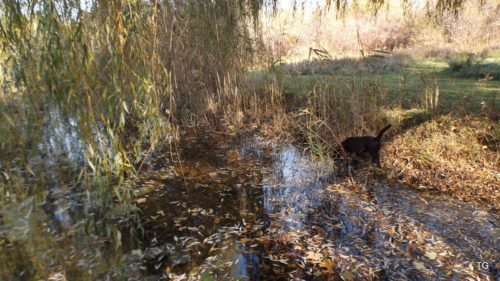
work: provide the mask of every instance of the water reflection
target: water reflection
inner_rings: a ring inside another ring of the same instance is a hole
[[[264,195],[263,202],[265,213],[269,216],[275,217],[280,216],[284,225],[291,229],[300,230],[306,222],[306,215],[310,209],[316,209],[322,202],[324,188],[332,171],[329,167],[323,164],[311,161],[309,158],[300,153],[298,149],[291,145],[286,145],[281,147],[276,152],[276,161],[273,166],[272,173],[268,173],[263,180],[263,191]]]
[[[402,187],[390,188],[375,182],[366,189],[355,189],[356,183],[339,176],[328,165],[313,161],[291,144],[279,145],[254,140],[242,141],[205,135],[178,152],[183,165],[172,161],[161,167],[152,168],[143,183],[152,186],[153,192],[145,194],[146,202],[141,206],[147,221],[146,228],[151,247],[160,249],[156,254],[148,257],[150,272],[174,280],[286,280],[293,278],[308,280],[331,280],[365,278],[376,280],[450,280],[462,280],[472,276],[488,279],[490,273],[464,267],[468,262],[481,257],[496,261],[499,255],[492,254],[498,249],[498,218],[474,205],[433,198]],[[454,259],[455,253],[462,253],[462,258]],[[477,222],[478,214],[484,215],[481,222]],[[469,246],[463,245],[466,241],[474,241]],[[479,250],[473,247],[487,248],[487,251]],[[166,251],[163,243],[170,245]]]
[[[49,167],[56,167],[61,164],[59,160],[64,157],[74,161],[74,164],[79,164],[83,163],[84,153],[82,139],[76,118],[72,117],[63,118],[58,110],[54,108],[48,111],[44,125],[42,140],[38,145],[38,149],[43,157],[45,164]]]
[[[134,248],[133,234],[136,230],[131,228],[133,217],[130,213],[130,207],[106,202],[99,202],[107,212],[96,213],[94,206],[98,205],[92,198],[103,198],[92,191],[91,181],[86,179],[81,171],[85,161],[85,134],[91,134],[90,139],[100,143],[110,158],[114,159],[114,151],[102,129],[81,127],[77,115],[68,116],[61,113],[56,106],[47,108],[39,138],[33,137],[33,150],[25,151],[30,157],[23,167],[30,173],[23,178],[24,182],[19,182],[19,188],[26,188],[31,197],[23,202],[0,206],[0,279],[4,280],[98,280],[123,279],[119,275],[136,276],[141,272],[142,261],[134,260],[124,263],[130,256],[124,255],[122,245],[127,244]],[[121,230],[129,232],[122,234]],[[83,182],[88,185],[79,185]]]
[[[100,272],[87,275],[98,280],[122,279],[135,280],[288,280],[292,279],[319,280],[494,280],[494,274],[474,267],[476,261],[485,261],[492,265],[500,261],[500,220],[495,213],[474,204],[454,201],[442,196],[422,194],[407,188],[393,186],[381,179],[364,179],[362,184],[356,179],[347,179],[325,164],[314,161],[291,144],[279,145],[261,140],[250,139],[245,141],[209,132],[201,137],[185,137],[183,146],[149,161],[137,190],[136,198],[143,222],[142,228],[123,227],[112,240],[99,239],[87,233],[76,232],[72,225],[80,223],[71,215],[77,201],[67,196],[68,187],[57,182],[59,170],[51,170],[49,199],[46,208],[61,229],[70,234],[72,241],[62,239],[54,229],[45,232],[47,218],[32,219],[17,216],[31,211],[13,212],[6,206],[0,210],[0,216],[5,224],[0,228],[0,235],[8,238],[8,252],[25,260],[28,255],[17,251],[19,237],[31,241],[51,241],[50,245],[29,244],[41,255],[63,262],[51,267],[52,277],[65,276],[69,279],[81,278],[81,272]],[[79,136],[72,123],[67,129],[56,127],[47,131],[66,136],[61,139],[47,138],[43,148],[49,153],[62,152],[70,159],[78,159],[81,145],[67,142]],[[127,231],[144,231],[140,247],[131,242]],[[13,225],[20,222],[28,229],[36,229],[44,238],[25,232],[20,228],[8,229],[5,225]],[[20,264],[14,270],[21,275],[25,266]],[[26,280],[36,275],[30,271]],[[22,208],[31,209],[28,201]],[[121,217],[123,223],[131,218]],[[131,245],[120,249],[120,245]]]
[[[378,204],[394,213],[413,218],[426,226],[427,230],[445,239],[447,243],[465,253],[474,260],[480,260],[491,253],[495,254],[490,259],[500,260],[500,225],[496,224],[500,221],[498,214],[491,212],[477,204],[461,202],[447,198],[441,195],[430,195],[420,194],[416,192],[405,188],[397,187],[391,187],[387,185],[379,185],[374,191],[374,196]]]

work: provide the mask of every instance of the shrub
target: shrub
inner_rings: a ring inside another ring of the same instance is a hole
[[[465,78],[486,79],[500,80],[500,65],[497,63],[484,63],[484,58],[485,57],[470,53],[465,53],[457,56],[453,58],[448,59],[448,63],[449,67],[444,71],[456,77]]]

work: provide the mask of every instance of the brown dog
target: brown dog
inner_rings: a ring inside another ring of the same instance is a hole
[[[378,167],[380,167],[380,158],[381,138],[386,131],[392,126],[388,125],[381,130],[376,137],[370,136],[350,137],[344,140],[341,144],[339,150],[344,153],[348,152],[360,155],[367,153],[370,155],[372,162],[377,164]]]

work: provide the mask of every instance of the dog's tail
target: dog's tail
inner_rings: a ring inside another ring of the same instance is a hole
[[[380,140],[383,135],[392,125],[389,124],[389,125],[385,127],[380,131],[376,137],[377,140]]]

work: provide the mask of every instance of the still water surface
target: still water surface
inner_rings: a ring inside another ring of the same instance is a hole
[[[178,280],[416,280],[494,280],[498,277],[493,268],[500,259],[500,220],[496,214],[473,204],[454,201],[442,196],[422,194],[410,189],[388,184],[384,179],[359,182],[341,175],[330,165],[313,160],[291,144],[279,144],[253,139],[241,140],[212,133],[199,137],[186,138],[185,145],[153,163],[144,174],[142,190],[152,190],[139,199],[146,230],[145,248],[137,256],[144,261],[150,277]],[[487,262],[491,270],[479,267],[477,262]]]

